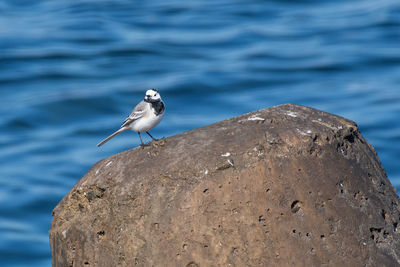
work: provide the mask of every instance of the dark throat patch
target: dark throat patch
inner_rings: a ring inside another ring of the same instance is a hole
[[[154,110],[155,110],[155,114],[158,115],[164,112],[165,107],[163,102],[161,101],[157,101],[155,102],[151,102],[151,104]]]

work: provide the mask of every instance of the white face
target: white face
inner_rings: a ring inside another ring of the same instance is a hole
[[[151,89],[146,91],[145,100],[150,101],[150,102],[160,100],[161,98],[160,94],[154,89]]]

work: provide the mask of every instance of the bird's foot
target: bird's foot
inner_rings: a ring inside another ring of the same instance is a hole
[[[148,146],[150,146],[150,144],[140,144],[140,147],[143,149]]]

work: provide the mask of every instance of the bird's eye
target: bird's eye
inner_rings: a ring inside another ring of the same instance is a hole
[[[156,95],[157,94],[154,94],[154,98]]]

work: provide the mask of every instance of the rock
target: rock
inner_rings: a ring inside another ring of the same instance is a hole
[[[95,164],[54,209],[50,238],[54,266],[295,266],[394,266],[400,264],[399,199],[394,187],[390,184],[374,150],[361,135],[355,123],[346,119],[306,107],[288,104],[257,111],[161,140],[143,149],[137,148],[114,155]]]

